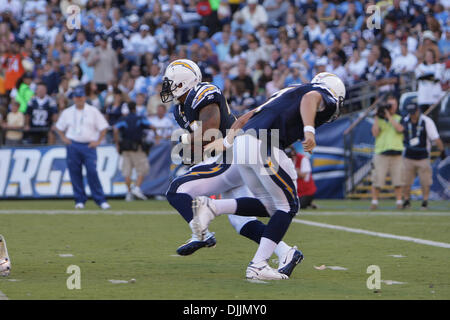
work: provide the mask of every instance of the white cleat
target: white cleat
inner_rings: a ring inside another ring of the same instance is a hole
[[[7,276],[10,274],[11,268],[11,264],[8,253],[6,245],[6,241],[2,235],[0,235],[0,276]]]
[[[142,200],[146,200],[148,199],[142,192],[140,188],[140,187],[135,186],[131,191],[132,195],[133,195],[137,198]]]
[[[126,202],[130,202],[134,200],[134,197],[132,193],[130,192],[129,191],[126,195],[125,200]]]
[[[84,203],[76,203],[75,205],[75,209],[84,209],[85,207]]]
[[[204,240],[210,223],[215,217],[216,208],[211,198],[204,196],[200,196],[195,198],[192,202],[193,215],[193,219],[190,224],[191,228],[193,232],[200,240]]]
[[[275,269],[271,268],[267,262],[268,261],[263,261],[256,263],[250,262],[247,268],[246,273],[246,278],[254,280],[278,280],[289,279],[288,276],[279,272]]]
[[[102,208],[100,209],[107,210],[111,208],[109,204],[107,202],[102,202],[104,203],[101,203],[100,207]]]

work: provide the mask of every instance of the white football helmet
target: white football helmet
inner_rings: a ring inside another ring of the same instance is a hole
[[[344,99],[346,94],[346,91],[345,86],[343,82],[337,75],[327,72],[323,72],[318,74],[312,79],[311,83],[321,83],[325,85],[338,100]]]
[[[193,88],[202,81],[202,75],[200,69],[196,63],[187,59],[179,59],[172,62],[167,66],[163,79],[162,88],[160,93],[161,99],[163,103],[169,102],[173,100],[178,104],[178,98]]]
[[[334,121],[338,116],[342,107],[345,98],[346,92],[345,86],[343,82],[337,75],[327,72],[323,72],[316,75],[311,81],[311,83],[316,83],[321,84],[327,88],[337,100],[337,105],[336,111],[332,117],[330,118],[328,122]]]

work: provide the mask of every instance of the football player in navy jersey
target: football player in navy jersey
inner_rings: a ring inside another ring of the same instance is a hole
[[[234,160],[242,179],[253,193],[256,198],[262,201],[266,209],[259,214],[256,207],[253,211],[256,216],[264,216],[268,211],[270,219],[267,225],[261,232],[258,250],[246,270],[247,279],[274,280],[288,278],[290,265],[278,270],[269,267],[268,260],[287,231],[293,217],[298,213],[299,205],[295,183],[297,175],[293,164],[283,150],[297,140],[302,140],[305,152],[311,152],[316,145],[315,138],[315,128],[337,118],[345,96],[345,87],[341,79],[336,75],[324,72],[315,76],[310,84],[292,85],[277,92],[262,105],[239,118],[232,126],[231,130],[223,140],[218,139],[206,146],[206,150],[213,149],[219,151],[225,147],[233,147]],[[231,206],[233,199],[214,200],[204,197],[196,197],[193,201],[194,217],[192,223],[192,228],[197,237],[202,239],[209,224],[215,217],[225,213],[222,206]],[[272,140],[277,140],[275,146]]]
[[[261,230],[266,227],[263,223],[252,216],[254,208],[261,213],[266,211],[262,202],[254,197],[242,181],[237,167],[231,163],[224,162],[217,157],[202,161],[202,159],[185,174],[172,181],[166,194],[168,201],[182,216],[191,227],[193,218],[192,203],[194,197],[214,195],[221,193],[224,198],[239,198],[234,200],[231,206],[221,208],[227,213],[239,213],[239,215],[229,215],[230,222],[239,234],[259,243]],[[187,130],[181,137],[182,143],[192,146],[187,149],[193,149],[194,141],[200,141],[204,144],[210,141],[203,141],[204,133],[211,129],[217,129],[223,138],[236,119],[230,112],[227,102],[219,88],[207,82],[201,82],[202,77],[200,69],[192,60],[180,59],[170,63],[166,69],[164,76],[160,95],[163,103],[175,100],[174,116],[180,127]],[[193,233],[192,238],[176,250],[179,255],[190,255],[200,248],[213,246],[217,243],[214,234],[205,228],[204,236],[200,239]],[[291,247],[281,241],[275,252],[279,257],[280,267],[283,267],[294,259],[298,262],[303,258],[302,253],[295,246]],[[200,147],[200,155],[203,155],[203,151]]]

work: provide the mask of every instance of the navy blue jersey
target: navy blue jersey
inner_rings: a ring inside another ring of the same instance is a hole
[[[141,142],[145,129],[149,129],[151,124],[146,117],[140,116],[134,113],[130,112],[129,114],[125,116],[120,118],[115,125],[115,129],[116,128],[120,130],[122,139],[134,141]]]
[[[226,134],[226,130],[229,129],[236,119],[231,113],[227,102],[220,89],[216,86],[202,81],[189,92],[183,105],[178,105],[173,109],[175,119],[181,128],[187,129],[190,133],[194,130],[198,124],[200,110],[204,107],[211,104],[216,104],[219,106],[220,114],[220,125],[219,129],[224,137]]]
[[[279,147],[286,148],[294,142],[304,138],[303,123],[300,112],[300,103],[304,95],[311,91],[318,91],[322,96],[323,102],[317,111],[315,118],[315,126],[316,128],[325,123],[334,119],[339,112],[338,105],[338,99],[322,84],[315,83],[311,84],[293,85],[281,90],[276,93],[263,104],[256,109],[256,113],[250,119],[243,128],[244,132],[250,129],[255,129],[257,134],[260,129],[267,129],[269,134],[272,129],[278,129],[280,142]]]
[[[35,96],[29,100],[27,109],[26,113],[30,116],[30,127],[50,127],[52,123],[52,116],[58,113],[57,106],[53,99],[46,95],[42,100]]]

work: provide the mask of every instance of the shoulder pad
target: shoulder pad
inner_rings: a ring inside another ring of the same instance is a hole
[[[209,84],[199,84],[196,93],[192,102],[192,109],[196,109],[199,106],[205,101],[208,102],[208,99],[211,99],[211,103],[217,102],[216,101],[214,93],[221,95],[221,90],[217,87],[215,85]]]

